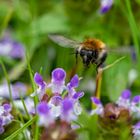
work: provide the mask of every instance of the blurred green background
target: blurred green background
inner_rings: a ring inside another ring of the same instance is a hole
[[[113,63],[117,59],[125,55],[127,57],[103,73],[103,79],[101,91],[102,101],[107,102],[108,100],[115,101],[124,89],[130,88],[133,94],[134,95],[140,93],[140,59],[139,55],[140,39],[140,11],[139,13],[140,5],[140,0],[115,0],[113,6],[106,14],[99,14],[100,1],[96,0],[41,0],[43,1],[35,0],[0,0],[0,38],[4,37],[5,32],[10,32],[12,38],[15,40],[24,44],[28,58],[30,62],[33,73],[37,71],[42,73],[45,80],[49,81],[52,70],[57,67],[61,67],[65,69],[69,77],[75,65],[75,56],[72,54],[75,50],[63,48],[50,41],[47,37],[49,33],[57,33],[63,35],[80,42],[84,41],[88,37],[100,39],[107,44],[108,48],[116,48],[121,50],[124,45],[128,48],[131,46],[135,48],[137,58],[133,59],[130,53],[126,54],[114,53],[109,53],[106,63],[106,65]],[[79,57],[79,64],[76,73],[82,78],[79,89],[85,91],[85,96],[83,100],[85,106],[89,107],[89,98],[95,91],[95,83],[96,73],[95,66],[91,64],[90,68],[84,68]],[[11,82],[20,81],[29,83],[30,79],[26,60],[15,63],[5,64],[9,73],[13,68],[14,70],[10,77]],[[136,78],[132,81],[131,75],[132,76],[132,71],[136,74]],[[0,68],[1,81],[3,79],[2,75],[3,75],[2,69]]]

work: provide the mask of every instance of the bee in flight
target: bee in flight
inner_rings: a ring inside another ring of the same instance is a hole
[[[73,40],[71,40],[63,36],[54,34],[51,34],[47,36],[54,42],[63,47],[73,48],[75,49],[76,59],[77,60],[78,55],[80,55],[83,61],[83,63],[85,66],[89,66],[91,64],[96,64],[96,68],[98,71],[98,68],[102,66],[102,65],[105,61],[107,57],[107,50],[106,46],[101,40],[97,39],[88,39],[81,43],[79,43]]]

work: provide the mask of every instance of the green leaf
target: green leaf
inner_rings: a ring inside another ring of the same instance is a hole
[[[68,31],[68,26],[66,22],[67,21],[65,16],[61,14],[57,13],[48,13],[50,14],[46,14],[32,22],[31,26],[30,30],[31,28],[31,33],[36,34],[45,34],[49,32],[49,33],[52,32],[63,32]]]

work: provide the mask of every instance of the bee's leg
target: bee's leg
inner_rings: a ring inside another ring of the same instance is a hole
[[[96,69],[97,74],[99,70],[100,69],[104,67],[104,63],[103,62],[99,62],[101,63],[97,64]]]
[[[88,67],[90,62],[87,57],[87,55],[85,55],[81,58],[83,59],[83,63],[85,67]]]
[[[102,55],[102,56],[97,64],[96,70],[98,73],[98,68],[100,68],[104,67],[104,63],[107,57],[107,52],[104,52]]]
[[[96,72],[98,75],[98,66],[96,66]]]
[[[92,64],[96,62],[96,59],[94,58],[92,58],[91,62]]]
[[[78,62],[78,53],[79,53],[77,49],[75,54],[76,60],[76,65]]]

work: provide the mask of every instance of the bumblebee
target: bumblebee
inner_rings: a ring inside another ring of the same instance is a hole
[[[76,57],[76,61],[79,54],[82,59],[83,63],[83,64],[88,67],[89,67],[90,64],[96,64],[96,69],[98,70],[99,67],[103,67],[102,66],[105,61],[107,57],[107,50],[106,46],[101,40],[97,39],[91,39],[93,38],[88,39],[81,43],[79,43],[73,40],[67,38],[63,36],[54,34],[51,34],[47,36],[54,42],[63,47],[72,48],[76,49],[75,50]]]

